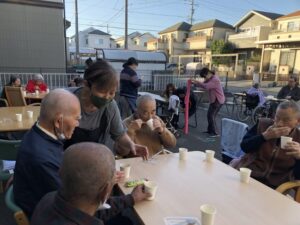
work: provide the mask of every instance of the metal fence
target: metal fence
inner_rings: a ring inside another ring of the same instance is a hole
[[[138,90],[142,91],[161,92],[165,90],[167,83],[173,83],[177,87],[181,87],[186,86],[187,80],[191,78],[195,78],[195,76],[190,74],[181,75],[171,74],[165,71],[155,71],[145,70],[143,71],[137,71],[138,75],[142,80],[142,85]],[[80,77],[84,76],[82,74],[62,73],[42,73],[45,81],[50,89],[60,88],[64,88],[68,86],[69,82],[73,79],[80,76]],[[11,76],[15,76],[20,77],[23,85],[27,84],[28,80],[32,79],[35,73],[0,73],[0,88],[2,89],[5,84],[8,84]],[[224,81],[224,77],[221,77],[221,80]]]
[[[61,73],[42,73],[43,76],[46,84],[47,84],[50,89],[60,88],[67,87],[70,81],[71,80],[77,77],[82,77],[82,75],[81,74]],[[15,76],[20,77],[22,84],[22,85],[26,85],[31,78],[32,80],[33,76],[37,73],[0,73],[0,87],[2,88],[7,84],[9,83],[10,79],[11,76]]]

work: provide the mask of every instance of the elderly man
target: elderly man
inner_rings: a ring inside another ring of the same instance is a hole
[[[125,126],[128,128],[127,133],[134,143],[142,145],[147,146],[150,156],[156,153],[164,148],[170,148],[176,146],[176,139],[174,135],[167,129],[164,123],[156,114],[156,102],[150,95],[145,95],[141,96],[137,99],[137,112],[126,119],[124,121]]]
[[[274,121],[270,119],[260,119],[258,124],[253,127],[245,136],[241,144],[241,147],[246,154],[239,160],[231,162],[235,168],[245,167],[250,168],[252,172],[251,176],[261,182],[273,188],[274,188],[287,181],[300,178],[300,131],[298,127],[300,124],[300,107],[294,102],[285,101],[280,104],[277,109]],[[280,141],[281,136],[291,136],[293,141],[287,143],[287,145],[281,150]]]
[[[33,77],[33,79],[28,81],[26,88],[26,91],[32,93],[34,93],[36,91],[42,92],[46,92],[47,90],[47,86],[42,75],[40,74],[35,74]]]
[[[25,135],[18,153],[14,177],[14,195],[16,203],[21,207],[28,217],[30,217],[38,201],[47,193],[58,189],[61,184],[58,174],[63,155],[63,140],[71,137],[76,126],[78,126],[81,115],[79,100],[71,93],[65,90],[57,89],[48,94],[44,99],[41,106],[39,120]]]
[[[282,87],[277,96],[277,98],[282,99],[286,99],[290,100],[299,101],[300,99],[300,89],[297,82],[297,78],[293,76],[290,76],[288,81],[288,85]]]
[[[94,216],[96,212],[106,201],[111,191],[114,184],[115,162],[112,152],[103,145],[95,143],[83,142],[69,147],[66,151],[64,155],[60,173],[62,184],[61,189],[57,192],[51,192],[44,197],[37,206],[32,218],[31,224],[36,225],[45,224],[49,225],[76,224],[83,224],[104,225],[103,221],[95,217]],[[118,211],[115,205],[111,203],[111,207],[110,211]],[[143,193],[139,198],[139,200],[147,197],[147,194]],[[126,221],[121,220],[118,224],[126,224]],[[134,189],[138,189],[142,190],[142,186],[138,186]]]
[[[14,177],[14,195],[16,203],[20,206],[29,218],[30,218],[35,207],[40,199],[49,192],[54,191],[59,189],[61,185],[61,181],[59,177],[59,170],[62,162],[63,152],[63,140],[71,138],[74,130],[78,125],[81,116],[80,105],[78,98],[67,90],[57,89],[48,94],[43,100],[41,107],[39,120],[24,137],[18,154]],[[118,198],[112,198],[113,204],[118,206],[120,211],[126,207],[132,207],[134,202],[132,199],[136,197],[136,192],[130,195]]]

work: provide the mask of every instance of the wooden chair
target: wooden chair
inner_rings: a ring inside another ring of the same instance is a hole
[[[0,98],[0,107],[8,107],[9,106],[7,100],[3,98]]]
[[[5,89],[5,91],[9,106],[25,106],[27,105],[25,99],[23,95],[22,88],[20,87],[14,87],[6,86]]]
[[[0,139],[0,163],[3,163],[2,159],[3,160],[15,161],[17,156],[17,153],[21,143],[21,140],[6,140]],[[10,178],[12,174],[8,171],[4,171],[0,170],[0,193],[4,192],[3,191],[3,186],[2,181],[6,181]]]
[[[277,187],[276,191],[277,191],[283,194],[286,194],[288,191],[293,190],[295,191],[295,195],[293,196],[295,201],[298,201],[296,202],[300,203],[300,181],[290,181],[282,184],[278,187]]]
[[[6,205],[10,210],[14,212],[14,217],[17,224],[18,225],[29,225],[29,221],[26,215],[20,207],[16,205],[14,201],[13,190],[13,185],[11,185],[8,189],[5,195],[5,201]]]

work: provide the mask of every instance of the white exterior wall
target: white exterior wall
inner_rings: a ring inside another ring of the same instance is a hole
[[[110,36],[106,35],[101,35],[89,34],[88,37],[89,42],[87,47],[90,48],[110,48]],[[102,44],[101,44],[97,41],[102,40]]]

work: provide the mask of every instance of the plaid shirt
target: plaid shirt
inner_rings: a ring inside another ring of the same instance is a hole
[[[114,198],[110,198],[109,203],[112,207],[108,210],[102,210],[97,212],[95,216],[91,216],[85,213],[74,207],[64,200],[60,194],[56,192],[51,192],[44,196],[37,206],[32,217],[30,225],[39,225],[43,224],[52,225],[104,225],[102,219],[106,220],[117,214],[127,206],[133,206],[134,202],[132,196],[130,195]]]

